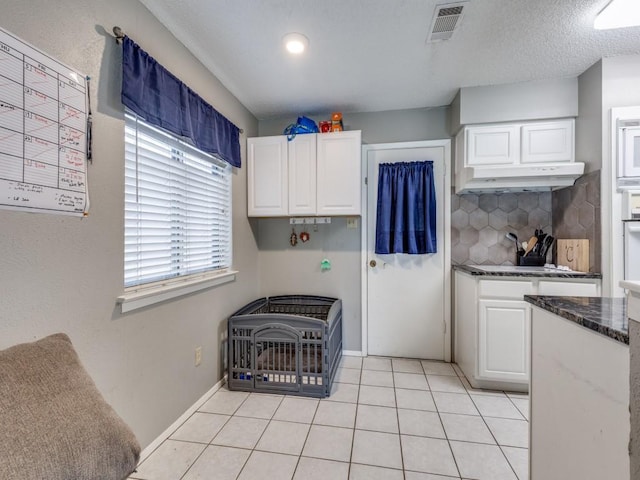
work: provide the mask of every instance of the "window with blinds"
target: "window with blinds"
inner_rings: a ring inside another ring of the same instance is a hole
[[[130,112],[125,113],[125,192],[124,285],[129,287],[212,271],[223,271],[231,266],[231,167],[226,163],[204,153],[162,130],[148,124]]]

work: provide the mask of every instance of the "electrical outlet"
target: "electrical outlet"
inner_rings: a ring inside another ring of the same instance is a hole
[[[357,229],[358,227],[358,219],[355,217],[349,217],[351,218],[347,218],[347,228],[350,229]]]
[[[199,366],[201,364],[202,360],[202,348],[201,346],[197,346],[195,350],[195,366]]]

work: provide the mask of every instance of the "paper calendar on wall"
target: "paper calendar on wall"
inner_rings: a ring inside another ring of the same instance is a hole
[[[88,208],[87,175],[87,81],[84,75],[59,62],[45,53],[31,46],[5,30],[0,29],[0,207],[19,210],[77,215],[83,216]]]

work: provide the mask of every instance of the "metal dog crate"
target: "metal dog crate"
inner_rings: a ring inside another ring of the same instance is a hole
[[[327,397],[341,357],[342,347],[342,304],[340,299],[318,296],[290,295],[258,299],[239,310],[230,317],[228,324],[229,354],[228,371],[228,389],[235,390],[269,393],[277,393],[315,397]]]

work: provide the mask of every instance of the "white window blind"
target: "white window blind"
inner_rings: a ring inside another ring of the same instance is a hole
[[[130,287],[210,271],[223,271],[231,266],[231,168],[228,164],[198,150],[172,135],[150,125],[128,111],[125,115],[125,234],[124,285]]]

